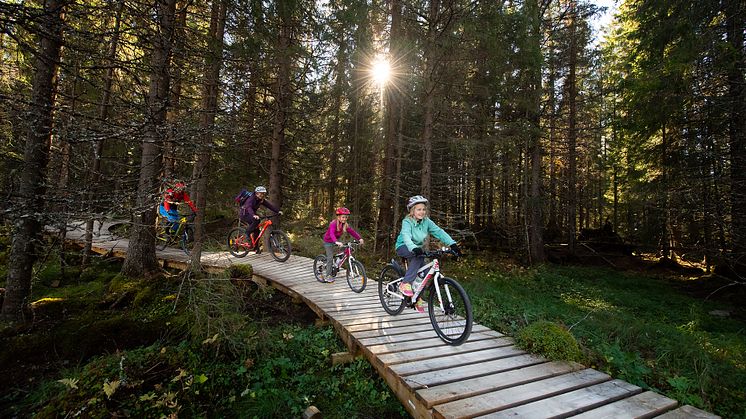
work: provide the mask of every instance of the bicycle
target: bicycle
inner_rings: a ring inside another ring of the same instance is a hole
[[[365,288],[367,284],[367,278],[363,264],[354,258],[353,254],[356,245],[360,245],[358,241],[344,243],[341,247],[342,251],[334,255],[332,263],[332,278],[336,276],[342,266],[347,262],[346,277],[347,282],[351,290],[357,293],[361,293]],[[327,258],[325,254],[316,256],[313,266],[315,278],[320,282],[333,282],[334,279],[326,278],[326,274]]]
[[[425,252],[424,256],[432,260],[420,269],[413,285],[414,293],[413,297],[407,297],[400,293],[399,286],[403,278],[405,271],[399,263],[394,259],[382,269],[378,284],[378,291],[380,300],[385,311],[391,315],[397,315],[406,307],[414,308],[418,300],[425,297],[425,291],[427,291],[428,312],[431,323],[437,335],[447,344],[456,346],[461,344],[467,340],[471,332],[473,324],[472,306],[469,297],[461,285],[453,279],[443,276],[440,270],[439,257],[448,254],[455,254],[450,248],[443,248],[435,251]]]
[[[181,216],[178,222],[176,232],[172,228],[174,224],[164,217],[159,215],[156,227],[156,249],[161,251],[168,247],[174,246],[178,243],[182,250],[189,256],[194,244],[194,233],[192,225],[194,220],[195,214],[187,216]]]
[[[260,222],[258,228],[259,233],[254,237],[247,238],[246,233],[246,228],[241,226],[232,229],[229,233],[227,239],[227,243],[229,251],[233,256],[241,258],[247,255],[253,248],[257,254],[261,253],[262,238],[267,230],[271,227],[273,223],[271,219],[278,214],[260,217]],[[272,228],[269,233],[269,241],[270,253],[275,260],[282,262],[286,261],[290,257],[292,249],[288,235],[283,231]]]

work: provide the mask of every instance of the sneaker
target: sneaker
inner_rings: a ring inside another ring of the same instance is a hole
[[[335,280],[334,276],[325,276],[325,282],[328,283],[334,283],[335,281]]]
[[[417,311],[420,313],[424,313],[425,311],[425,305],[424,301],[420,299],[420,300],[417,301],[414,307],[416,311]]]
[[[411,284],[402,282],[399,286],[399,290],[403,295],[408,297],[412,297],[414,294]]]

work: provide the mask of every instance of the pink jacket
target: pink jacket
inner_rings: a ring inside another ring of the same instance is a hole
[[[337,223],[337,219],[331,221],[330,225],[323,238],[324,243],[334,243],[338,241],[343,234],[343,231]],[[361,236],[348,224],[347,227],[347,231],[351,236],[357,240],[361,240]]]

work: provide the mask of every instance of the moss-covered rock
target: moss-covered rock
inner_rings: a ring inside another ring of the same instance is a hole
[[[564,327],[556,323],[548,321],[538,321],[527,326],[520,330],[515,338],[518,346],[528,351],[539,354],[551,360],[560,360],[580,362],[583,357],[582,352],[578,343],[572,334]]]

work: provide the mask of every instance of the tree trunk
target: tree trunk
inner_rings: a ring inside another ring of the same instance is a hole
[[[202,136],[201,146],[197,155],[193,172],[193,189],[198,210],[195,220],[194,229],[194,245],[191,255],[191,269],[197,272],[201,271],[201,253],[205,235],[204,223],[205,219],[209,171],[213,146],[213,133],[219,93],[219,84],[220,70],[222,66],[223,46],[226,18],[227,0],[213,0],[209,33],[209,50],[205,60],[205,75],[202,88],[202,112],[200,118],[200,132]]]
[[[155,253],[156,197],[159,185],[158,178],[162,165],[162,156],[160,151],[163,144],[162,132],[166,123],[170,78],[169,65],[173,39],[176,0],[156,0],[155,7],[159,30],[153,35],[148,110],[149,115],[143,142],[138,187],[128,251],[121,272],[129,277],[139,277],[147,275],[159,269]]]
[[[530,127],[528,142],[528,152],[530,159],[530,195],[528,199],[527,213],[529,230],[528,234],[530,262],[536,264],[545,262],[543,231],[543,217],[542,210],[544,203],[542,187],[542,151],[541,140],[542,134],[540,125],[541,103],[542,92],[541,87],[542,60],[541,43],[541,12],[536,0],[526,2],[528,22],[528,51],[530,55],[528,72],[529,76],[526,94],[528,99],[526,117]]]
[[[173,65],[171,67],[171,74],[169,108],[166,115],[167,126],[166,133],[166,140],[163,146],[163,178],[170,179],[175,176],[176,166],[176,145],[178,141],[177,134],[181,112],[180,106],[182,86],[182,68],[185,61],[186,54],[185,41],[185,32],[187,11],[189,3],[182,1],[178,5],[175,17],[173,52]]]
[[[56,87],[56,78],[61,52],[65,1],[53,0],[44,0],[44,15],[40,18],[39,31],[39,47],[35,65],[31,101],[29,107],[29,120],[24,156],[24,163],[19,179],[19,211],[15,217],[13,227],[13,237],[10,252],[6,290],[1,313],[4,320],[13,321],[23,321],[30,294],[33,264],[37,259],[37,248],[41,235],[42,221],[37,214],[41,209],[36,206],[45,193],[45,180],[49,158]]]
[[[338,46],[336,75],[334,91],[334,103],[330,150],[328,154],[330,161],[330,173],[327,186],[329,201],[327,209],[327,216],[333,215],[337,200],[336,196],[337,192],[339,157],[339,144],[341,144],[341,131],[342,97],[344,91],[345,79],[346,44],[343,39]],[[343,35],[341,32],[336,35],[341,39]]]
[[[738,260],[739,271],[745,271],[746,263],[743,258],[746,253],[746,83],[743,72],[746,65],[746,58],[744,50],[744,31],[746,8],[742,0],[725,0],[727,41],[731,48],[728,66],[728,94],[730,99],[729,120],[729,135],[731,166],[731,205],[732,227],[732,248],[734,255]]]
[[[377,222],[377,230],[375,246],[375,250],[381,252],[387,252],[391,250],[394,229],[398,227],[394,225],[393,202],[392,192],[387,185],[394,180],[396,145],[399,109],[401,105],[399,96],[395,88],[391,87],[384,92],[386,114],[385,121],[383,171],[379,194],[379,210]],[[401,53],[402,33],[401,11],[402,7],[401,0],[391,0],[390,5],[391,24],[390,47],[390,56],[399,57]]]
[[[556,126],[558,122],[556,107],[556,95],[555,88],[557,76],[557,71],[553,54],[554,44],[552,39],[549,43],[552,56],[549,61],[550,66],[547,87],[548,101],[547,105],[548,111],[549,137],[549,201],[548,226],[550,237],[560,230],[558,215],[558,190],[556,156],[556,136]]]
[[[274,88],[275,102],[276,106],[274,112],[274,124],[272,136],[270,170],[269,179],[269,190],[271,201],[280,209],[283,201],[282,187],[284,183],[285,146],[285,130],[287,126],[287,121],[292,101],[291,82],[291,56],[291,38],[293,30],[292,23],[292,12],[287,4],[279,3],[278,7],[280,18],[280,31],[276,46],[276,56],[277,78]]]
[[[84,267],[88,265],[91,252],[93,234],[94,220],[93,214],[100,210],[100,206],[96,204],[97,188],[101,178],[101,167],[102,155],[104,148],[104,138],[94,139],[92,160],[89,185],[90,191],[88,195],[89,209],[91,216],[86,222],[85,233],[85,245],[81,265]],[[108,120],[111,107],[111,91],[113,83],[115,66],[114,66],[120,35],[121,18],[124,7],[124,0],[119,0],[112,36],[107,57],[107,62],[108,66],[104,80],[104,86],[103,93],[98,113],[100,121],[104,122]]]
[[[578,184],[577,175],[577,132],[576,128],[577,120],[577,81],[576,74],[578,53],[577,50],[576,20],[577,6],[574,0],[570,4],[569,19],[570,37],[569,42],[570,44],[567,82],[568,88],[568,97],[567,99],[569,108],[568,123],[568,212],[569,242],[570,252],[575,252],[575,242],[577,234],[577,218],[576,213],[578,204],[577,193],[576,189]]]
[[[668,139],[665,122],[662,127],[661,169],[662,173],[661,180],[662,197],[663,201],[662,203],[663,225],[661,241],[662,246],[661,247],[662,256],[667,259],[671,256],[670,245],[671,232],[670,229],[670,198],[669,200],[670,189],[668,183],[668,173],[669,169],[668,156]]]

